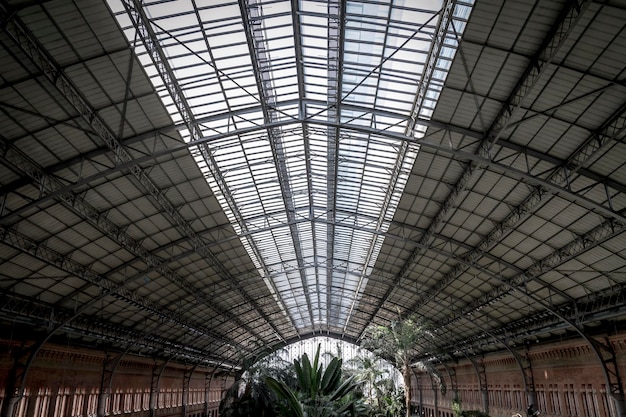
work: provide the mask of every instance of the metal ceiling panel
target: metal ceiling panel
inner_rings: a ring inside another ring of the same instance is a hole
[[[61,318],[82,307],[83,315],[59,324],[59,332],[80,336],[85,343],[155,355],[172,354],[201,361],[216,357],[231,365],[265,347],[273,348],[322,332],[357,341],[367,326],[416,312],[440,337],[422,348],[425,359],[437,349],[482,353],[505,349],[486,334],[510,335],[516,343],[559,335],[545,327],[593,326],[593,312],[623,323],[606,311],[605,292],[618,292],[625,282],[626,147],[624,143],[624,8],[618,4],[592,3],[571,12],[565,2],[446,2],[427,11],[399,1],[337,2],[293,1],[181,2],[179,11],[160,1],[63,2],[55,0],[11,10],[12,2],[2,4],[0,103],[0,288],[3,299],[0,325],[18,315],[26,325],[47,328],[49,317],[17,308],[22,301],[56,311]],[[180,342],[187,346],[186,354],[171,351]]]

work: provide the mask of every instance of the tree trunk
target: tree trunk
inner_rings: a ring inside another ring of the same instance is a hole
[[[403,373],[405,389],[406,411],[406,417],[411,417],[411,407],[412,403],[411,398],[411,372],[410,365],[407,361],[404,366]]]

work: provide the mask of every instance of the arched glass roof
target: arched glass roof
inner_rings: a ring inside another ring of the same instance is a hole
[[[342,359],[342,366],[345,374],[357,374],[364,371],[363,366],[365,360],[369,360],[377,366],[377,370],[381,372],[380,378],[385,378],[393,380],[396,386],[404,386],[404,381],[400,372],[393,364],[381,358],[376,357],[373,353],[368,351],[353,343],[326,336],[317,336],[292,343],[276,351],[272,354],[259,359],[269,365],[276,364],[279,366],[285,366],[285,364],[292,364],[295,359],[300,360],[304,354],[308,355],[309,359],[313,360],[319,348],[319,363],[325,368],[332,358],[336,357]]]
[[[471,2],[413,1],[272,1],[224,2],[208,1],[142,2],[112,0],[108,2],[174,121],[183,123],[182,138],[189,143],[211,135],[219,137],[189,149],[270,291],[291,323],[301,331],[330,331],[342,334],[360,300],[420,148],[417,142],[388,137],[389,132],[421,139],[427,126],[416,121],[430,119],[471,9]]]
[[[626,9],[621,1],[384,1],[124,0],[36,2],[0,0],[0,317],[0,330],[24,341],[67,343],[188,363],[206,363],[231,369],[243,359],[318,335],[358,342],[368,326],[415,314],[435,337],[418,343],[416,360],[436,358],[444,361],[584,336],[605,367],[613,366],[607,331],[622,331],[626,317],[626,126],[625,80]],[[618,389],[617,369],[607,369],[607,389]]]

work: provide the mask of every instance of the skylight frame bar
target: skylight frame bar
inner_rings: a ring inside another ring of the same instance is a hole
[[[378,230],[388,228],[389,224],[388,218],[392,216],[399,198],[393,194],[398,192],[396,185],[406,184],[406,180],[402,181],[400,177],[408,177],[408,173],[400,168],[408,156],[412,161],[416,157],[418,149],[414,146],[408,146],[407,142],[396,143],[399,147],[395,164],[389,164],[390,171],[389,176],[375,174],[376,170],[368,169],[366,165],[367,158],[363,161],[361,175],[363,185],[357,194],[359,200],[357,214],[370,206],[372,215],[377,216],[378,220],[375,229]],[[433,17],[429,17],[419,30],[401,43],[400,47],[393,49],[391,55],[384,52],[388,47],[388,36],[396,36],[400,34],[392,33],[391,24],[387,24],[381,44],[383,49],[381,55],[387,57],[379,64],[375,65],[363,79],[350,89],[344,88],[347,93],[343,100],[356,101],[361,101],[360,95],[368,96],[367,90],[374,88],[375,102],[378,108],[385,94],[381,95],[380,80],[387,70],[404,61],[398,58],[401,54],[413,54],[423,52],[418,48],[414,51],[402,49],[412,42],[419,44],[419,39],[414,39],[415,35],[423,29]],[[374,236],[367,250],[363,264],[363,273],[356,289],[356,294],[362,292],[367,281],[366,271],[372,268],[382,243],[380,236]],[[381,184],[384,184],[386,176],[388,183],[387,192],[376,191],[376,187],[371,187],[372,180],[367,180],[368,175],[381,179]],[[361,28],[368,19],[374,22],[379,18],[383,11],[380,7],[376,9],[376,17],[365,17],[354,25]],[[355,52],[357,54],[355,63],[362,68],[361,44]],[[408,88],[413,88],[411,84],[396,84],[397,91],[404,91]],[[393,5],[388,5],[387,14],[387,22],[391,22],[391,17],[394,12]],[[356,295],[350,307],[350,314],[356,307],[357,300],[360,296]],[[374,49],[376,43],[374,37],[370,43]],[[375,126],[375,118],[370,119],[371,126]],[[426,15],[432,15],[437,11],[427,11]],[[344,324],[344,330],[349,323],[349,317]],[[361,123],[368,119],[360,118]],[[358,92],[365,89],[365,93]],[[348,187],[344,191],[349,192]],[[380,194],[384,194],[381,200]],[[348,99],[352,94],[353,98]],[[411,108],[409,104],[407,110]]]
[[[327,30],[327,54],[328,62],[327,82],[328,88],[327,103],[329,110],[326,119],[331,123],[336,122],[340,119],[344,60],[346,9],[346,1],[329,1],[327,8],[328,17]],[[337,188],[338,154],[340,128],[337,126],[333,128],[329,127],[326,129],[327,135],[326,145],[327,159],[326,169],[327,173],[326,216],[328,223],[326,230],[326,270],[325,301],[326,307],[323,312],[328,332],[333,325],[332,318],[332,289],[334,285],[335,267],[335,215]]]
[[[183,119],[188,130],[181,130],[182,135],[195,139],[199,138],[197,127],[194,122],[193,116],[181,90],[173,76],[173,72],[152,30],[151,24],[142,7],[140,1],[136,0],[132,2],[128,0],[123,5],[135,28],[153,61],[155,70],[161,75],[163,83],[167,85],[178,110],[175,115]],[[172,211],[171,216],[178,227],[182,229],[189,237],[197,251],[200,255],[210,259],[214,256],[206,247],[200,238],[187,222],[178,215],[176,211]],[[232,287],[244,299],[248,300],[257,312],[269,325],[278,339],[283,341],[282,335],[258,304],[245,292],[240,289],[236,283]],[[235,279],[221,265],[219,261],[211,261],[218,271],[231,280]],[[206,150],[207,144],[195,147],[199,151],[196,156]]]
[[[270,111],[276,111],[268,121],[267,116],[263,115],[263,112],[268,110],[262,102],[259,107],[260,111],[254,111],[249,114],[249,120],[247,122],[243,112],[240,116],[234,116],[235,114],[239,114],[239,111],[249,109],[252,102],[252,106],[257,103],[253,101],[247,101],[246,97],[250,95],[246,93],[233,94],[238,90],[241,91],[240,86],[235,87],[226,87],[221,90],[232,106],[227,117],[220,119],[215,119],[209,122],[204,122],[201,128],[203,132],[210,131],[219,131],[219,129],[230,129],[232,119],[232,125],[235,126],[235,123],[240,124],[254,125],[256,123],[260,124],[269,123],[274,123],[278,120],[290,117],[294,117],[295,112],[299,115],[295,117],[301,126],[301,134],[306,144],[308,139],[313,137],[312,143],[323,143],[324,136],[316,132],[310,133],[307,122],[312,121],[316,116],[311,116],[314,118],[306,120],[302,115],[307,113],[312,108],[309,104],[302,102],[302,105],[296,105],[287,109],[287,115],[280,113],[286,109],[277,110],[280,107],[279,100],[276,94],[274,95],[275,105],[269,108]],[[345,113],[346,119],[352,122],[360,124],[367,127],[385,130],[388,129],[397,129],[397,126],[405,122],[406,119],[398,118],[396,123],[394,119],[389,118],[381,122],[381,117],[376,116],[377,112],[373,111],[371,112],[365,112],[357,117],[353,114]],[[315,178],[323,176],[323,165],[317,162],[308,162],[314,159],[309,157],[306,158],[307,164],[306,171],[310,173],[311,178],[308,183],[309,196],[309,210],[310,216],[319,209],[312,207],[318,204],[310,204],[314,197],[311,197],[315,194],[324,192],[323,187],[320,186],[321,182]],[[386,89],[385,87],[381,87],[381,82],[386,81],[382,78],[385,77],[392,81],[391,74],[386,74],[384,70],[388,69],[383,65],[380,69],[373,84],[368,87],[369,82],[364,84],[367,88],[374,88],[371,86],[375,85],[377,99],[381,97],[388,96],[396,99],[393,89]],[[382,166],[384,169],[384,162],[378,160],[378,158],[374,152],[363,164],[363,169],[369,172],[372,172],[377,183],[373,184],[378,188],[382,185],[381,177],[376,171]],[[319,107],[321,117],[326,117],[326,121],[330,120],[332,122],[338,120],[343,114],[340,108],[344,107],[348,108],[350,105],[345,105],[339,100],[335,100],[335,110],[328,111],[324,112],[324,106]],[[367,193],[362,196],[357,198],[359,204],[363,207],[371,207],[376,205],[374,197],[379,194],[377,190],[376,192]],[[301,73],[304,74],[305,66],[298,59],[293,66],[290,66],[290,60],[286,57],[284,66],[282,70],[286,71],[293,68],[300,69]],[[291,87],[285,87],[286,93],[296,94],[301,101],[303,98],[302,93],[305,89],[305,85],[304,80],[298,79],[298,92],[292,92]],[[289,198],[289,194],[294,195],[299,194],[305,191],[305,187],[303,187],[302,183],[298,181],[298,187],[291,190],[291,193],[282,193],[283,199]],[[339,23],[334,29],[336,34],[338,33],[341,40],[338,50],[342,47],[345,36],[345,27],[342,29],[342,23]],[[305,267],[299,267],[298,270],[305,271],[306,276],[304,280],[303,289],[306,290],[309,279],[307,263],[308,261],[303,258],[302,261]],[[337,138],[346,137],[340,134],[340,126],[336,123],[327,123],[328,128],[333,129],[338,133],[334,136]],[[285,139],[286,148],[289,148],[288,143],[291,140],[297,140],[297,133],[292,132],[286,134],[289,137]],[[280,200],[274,199],[272,202],[268,203],[268,207],[263,207],[264,215],[268,216],[275,202]],[[343,77],[341,73],[345,65],[339,65],[338,70],[340,75],[335,83],[341,87]],[[298,158],[298,152],[296,151],[294,156],[290,153],[291,149],[286,149],[285,160],[287,161],[291,158]],[[307,68],[314,68],[319,65],[314,62],[321,62],[312,56],[308,57],[310,62],[307,64],[312,65]],[[329,81],[330,75],[326,79],[322,76],[317,76],[316,78],[317,82],[323,85],[324,80],[328,80],[328,84],[332,89],[333,85]],[[315,17],[322,20],[327,18],[329,22],[331,22],[330,10],[328,14],[316,14]],[[189,91],[195,91],[190,97],[190,100],[203,97],[193,89],[194,87],[190,84]],[[374,144],[375,136],[366,135],[365,137],[357,139],[360,140],[368,141],[373,140],[369,143]],[[273,81],[288,81],[290,78],[288,74],[283,77],[272,77]],[[241,78],[237,77],[232,77],[236,79],[245,79],[247,72],[247,77],[250,77],[250,70],[243,70]],[[340,273],[336,278],[345,280],[339,282],[353,282],[353,279],[348,279]],[[403,30],[408,31],[408,29],[398,21],[393,24]],[[293,205],[293,207],[296,211],[300,212],[301,199],[298,203]],[[332,135],[328,130],[326,130],[327,144],[333,143],[333,139],[328,140],[328,137]],[[383,224],[390,213],[387,211],[382,214],[383,220],[381,224]],[[242,164],[247,165],[249,169],[257,165],[255,162],[250,162]],[[287,37],[283,36],[278,36],[271,39],[276,41],[283,40]],[[238,137],[230,140],[238,141],[249,140],[249,138]],[[248,194],[248,190],[237,188],[236,192]],[[319,91],[319,86],[313,86],[312,94],[319,94],[314,91]],[[297,166],[298,172],[302,172],[302,167],[298,161]],[[369,225],[371,222],[360,223],[358,218],[355,223],[360,225],[365,224]],[[341,2],[337,2],[332,5],[332,7],[343,4],[345,8],[345,3]],[[271,138],[273,132],[268,128],[267,136]],[[390,201],[395,201],[393,194],[387,196]],[[242,86],[250,89],[251,85],[248,82]],[[295,15],[293,7],[290,12],[292,19]],[[338,54],[340,55],[336,58],[337,62],[341,61],[342,54]],[[289,48],[279,47],[274,50],[279,51]],[[373,242],[371,248],[377,247],[379,243]],[[190,82],[203,84],[198,80],[190,80]],[[310,47],[313,52],[317,46],[312,44]],[[194,54],[182,54],[181,57],[188,57]],[[326,39],[330,44],[331,37],[330,33]],[[389,65],[393,64],[396,61],[390,58]],[[264,135],[260,135],[255,138],[260,141]],[[328,186],[326,192],[326,197],[328,202],[328,194],[334,194],[328,192]],[[296,235],[302,235],[302,231],[297,231],[295,234]],[[239,70],[239,66],[233,66],[233,70]],[[196,107],[194,104],[193,108],[194,110],[201,108],[201,106]],[[296,0],[292,0],[292,4],[300,3]],[[288,163],[284,166],[289,172],[289,167]],[[261,190],[262,192],[264,183],[260,182]],[[294,224],[297,222],[287,221],[287,224]],[[274,66],[274,70],[278,71],[280,67]],[[171,102],[168,106],[171,108],[175,105]],[[300,316],[300,322],[307,321]],[[393,11],[393,6],[389,6],[389,11]],[[275,241],[276,245],[281,244],[279,240]],[[327,289],[325,293],[330,294],[330,289]],[[316,305],[321,306],[321,302],[317,301]],[[345,19],[337,19],[341,22],[345,22]],[[364,262],[364,267],[367,268],[368,263]],[[202,114],[210,115],[205,110]],[[357,262],[352,265],[356,266],[361,264]],[[224,170],[226,170],[235,168],[231,166]],[[316,226],[311,228],[311,230],[317,230]],[[313,308],[313,304],[309,303],[312,311]],[[343,90],[339,87],[338,94]],[[245,54],[240,54],[239,56],[245,57]],[[352,300],[355,300],[359,297],[355,296]],[[401,89],[398,89],[397,91],[398,95]],[[313,155],[315,156],[321,159],[319,155]],[[319,189],[314,189],[314,183],[315,187],[319,187]],[[315,322],[315,320],[311,320],[311,324]],[[193,37],[193,34],[187,34],[188,35]],[[363,187],[368,188],[369,184]],[[283,131],[280,135],[285,135]],[[261,176],[266,175],[261,172]],[[278,61],[274,60],[275,65]],[[410,141],[401,141],[405,143]],[[276,2],[272,2],[273,4],[277,4]],[[227,61],[219,61],[224,63]],[[367,73],[363,75],[367,77]],[[216,78],[220,78],[219,74]],[[210,84],[210,80],[206,82]],[[332,99],[328,99],[329,103]],[[185,135],[189,136],[189,132]],[[297,174],[299,178],[301,174]],[[332,256],[328,259],[332,260]],[[280,42],[275,44],[280,45]],[[295,292],[293,297],[296,297]],[[237,3],[230,3],[233,5]],[[294,235],[292,231],[291,235]]]
[[[272,76],[272,68],[262,67],[262,63],[273,57],[275,51],[268,47],[271,40],[266,35],[271,28],[266,27],[263,15],[263,1],[249,0],[246,5],[243,0],[239,4],[245,24],[249,48],[253,63],[257,69],[257,81],[261,95],[261,103],[266,123],[278,120],[283,116],[278,114],[273,106],[277,100],[276,86]],[[313,315],[313,308],[307,290],[306,276],[302,270],[303,262],[301,256],[300,243],[293,216],[294,210],[287,167],[284,154],[282,129],[267,129],[274,158],[278,179],[289,227],[291,231],[292,246],[299,266],[301,283],[308,312],[308,318],[302,317],[303,322],[310,325],[314,322]],[[257,20],[262,23],[256,25]],[[294,68],[296,63],[294,57]]]

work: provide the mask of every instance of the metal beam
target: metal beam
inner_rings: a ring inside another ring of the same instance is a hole
[[[104,417],[107,415],[106,402],[110,395],[112,388],[112,381],[115,370],[126,352],[122,353],[118,353],[115,357],[110,357],[107,353],[107,356],[103,362],[103,366],[100,386],[100,390],[98,394],[96,417]]]
[[[221,314],[225,314],[243,327],[247,327],[245,323],[240,323],[237,317],[227,309],[221,308],[212,301],[208,300],[205,294],[199,291],[183,277],[178,275],[175,271],[168,267],[164,261],[150,252],[139,242],[127,233],[123,228],[119,227],[108,218],[105,213],[101,213],[80,196],[70,193],[58,193],[58,199],[71,210],[79,215],[79,217],[92,224],[104,234],[142,260],[149,268],[153,267],[167,279],[175,283],[195,299],[197,303],[203,303],[212,309],[219,310]],[[30,176],[40,183],[40,192],[45,193],[55,192],[64,186],[62,182],[55,178],[46,175],[40,167],[25,154],[9,145],[0,137],[0,148],[6,149],[4,158],[18,169]],[[196,246],[199,250],[203,250],[204,246]],[[233,283],[230,288],[236,288]],[[252,335],[256,333],[249,329]]]
[[[537,405],[537,398],[530,359],[526,356],[521,355],[509,345],[509,340],[506,336],[500,337],[497,336],[488,330],[475,319],[472,320],[467,317],[463,317],[468,321],[470,325],[475,325],[482,331],[487,334],[505,347],[508,352],[512,355],[519,367],[522,377],[523,386],[527,396],[528,405],[534,404]]]
[[[552,61],[579,20],[591,2],[590,0],[570,0],[564,7],[553,26],[544,38],[543,42],[529,63],[509,97],[492,124],[487,135],[481,145],[480,151],[482,155],[489,155],[491,149],[497,142],[502,134],[533,89],[546,72]]]
[[[330,320],[333,315],[331,291],[334,274],[337,204],[337,193],[339,166],[339,145],[340,130],[338,126],[328,126],[327,131],[327,139],[326,143],[327,161],[326,165],[327,173],[326,186],[327,190],[326,201],[326,219],[328,223],[326,231],[326,251],[324,255],[326,259],[326,280],[324,284],[326,289],[326,317],[327,331],[331,332]],[[328,5],[329,14],[328,19],[328,64],[327,82],[328,86],[327,101],[323,106],[328,106],[327,120],[334,123],[341,120],[343,86],[343,53],[345,34],[345,16],[346,12],[345,3],[340,4],[334,1]],[[331,16],[331,9],[336,13],[336,19]]]
[[[503,261],[497,257],[488,253],[486,253],[482,256],[488,258],[491,262],[495,262],[501,265],[499,269],[500,273],[489,272],[502,282],[506,281],[503,274],[507,271],[515,271],[517,278],[511,278],[519,284],[525,284],[528,280],[532,280],[536,282],[553,293],[559,295],[571,308],[572,314],[577,314],[581,317],[590,315],[609,304],[617,304],[620,302],[611,297],[610,300],[604,303],[597,301],[587,303],[585,308],[581,307],[580,302],[575,303],[571,297],[546,283],[539,276],[548,269],[537,271],[531,276],[526,276],[528,270],[525,271]],[[573,252],[579,243],[574,242],[563,248],[556,250],[555,253],[564,256],[567,252],[572,256],[576,256],[584,250],[587,250],[621,232],[623,229],[614,230],[614,234],[606,235],[600,240],[602,233],[609,233],[608,229],[601,229],[596,233],[592,233],[588,236],[582,236],[581,241],[587,242],[587,246],[578,248],[581,252]],[[406,244],[419,244],[414,240],[413,235],[420,235],[421,229],[416,230],[412,227],[395,223],[396,233],[388,231],[384,233],[377,231],[362,227],[357,229],[381,235],[388,239],[397,240]],[[491,298],[487,295],[475,302],[470,309],[471,312],[482,307],[482,306],[513,292],[514,289],[503,284],[503,288],[493,293],[494,298]],[[473,249],[469,246],[445,236],[435,234],[435,238],[447,242],[455,247],[461,247],[471,250]],[[370,279],[375,280],[379,273],[381,275],[380,282],[388,285],[390,278],[386,272],[374,270]],[[452,252],[445,249],[438,249],[437,254],[444,256],[452,260],[458,260],[458,257]],[[463,263],[458,263],[466,269],[473,267],[477,264],[472,263],[465,259]],[[194,251],[183,252],[176,257],[169,260],[171,261],[188,256]],[[466,311],[462,309],[455,312],[456,317],[460,317]],[[556,261],[548,261],[549,257],[544,260],[544,268]],[[399,290],[417,293],[413,289],[403,287]],[[165,251],[167,247],[156,249],[155,253]],[[265,231],[282,226],[276,225],[260,231]],[[223,241],[213,241],[211,245],[220,245]],[[444,326],[456,320],[454,319],[441,324]],[[325,223],[325,219],[318,219],[315,221]],[[402,231],[403,227],[407,227],[407,234]],[[303,219],[297,222],[304,222],[309,220]],[[201,236],[206,232],[198,231]],[[230,236],[226,241],[235,238]],[[522,286],[517,288],[523,290]],[[229,290],[226,287],[224,291]],[[253,274],[254,270],[249,273]],[[567,260],[563,258],[563,262]],[[215,296],[219,296],[218,292]]]
[[[132,156],[95,112],[90,104],[62,71],[59,66],[28,30],[16,15],[11,15],[9,6],[2,1],[0,19],[5,21],[4,30],[18,47],[41,69],[48,79],[87,122],[114,153],[116,161],[131,161]],[[42,191],[58,193],[61,201],[86,220],[92,223],[115,241],[142,257],[148,265],[157,265],[161,262],[154,257],[140,244],[118,227],[103,214],[99,213],[84,200],[78,196],[60,191],[59,181],[49,176],[28,157],[4,143],[4,154],[11,150],[18,166],[40,183]],[[147,173],[138,165],[134,165],[130,170],[147,191],[165,211],[179,230],[193,239],[196,246],[203,247],[203,242],[198,238],[193,229],[149,177]],[[185,280],[166,268],[159,271],[197,299],[214,308],[215,304],[188,284]],[[232,288],[244,298],[248,295],[236,284],[236,280],[217,259],[215,255],[208,251],[201,251],[200,253],[205,259],[210,260],[213,266],[233,283]],[[259,315],[263,317],[270,327],[274,326],[262,310],[258,310]],[[238,322],[237,317],[232,316],[233,321]],[[239,323],[243,328],[247,327],[245,323]],[[255,334],[254,329],[249,329],[250,333]],[[228,310],[224,309],[224,314],[229,314]]]
[[[123,4],[130,18],[133,25],[142,41],[166,87],[189,132],[191,139],[201,138],[201,129],[199,124],[195,121],[193,113],[175,76],[147,17],[140,0],[124,0]],[[281,334],[264,311],[256,305],[238,283],[237,278],[226,269],[212,252],[202,249],[204,244],[187,221],[174,208],[159,191],[157,200],[166,210],[177,226],[182,232],[192,238],[199,254],[205,258],[210,260],[212,265],[233,284],[233,290],[243,298],[249,300],[256,309],[258,313],[273,330],[277,338],[282,338]],[[215,170],[217,166],[209,150],[204,144],[196,148],[203,156],[208,165]],[[220,185],[225,185],[221,176],[217,171],[215,177]],[[227,190],[224,194],[226,199],[230,198],[230,194]],[[151,187],[146,187],[149,192]],[[256,333],[250,329],[253,334]]]
[[[570,319],[555,307],[533,294],[525,291],[525,282],[534,276],[542,274],[592,247],[596,246],[626,230],[626,225],[606,222],[540,261],[534,264],[523,273],[502,282],[502,284],[473,302],[463,307],[461,316],[466,316],[490,301],[506,294],[510,291],[520,291],[536,304],[541,306],[567,324],[581,336],[590,346],[598,358],[602,366],[608,388],[615,400],[620,416],[626,412],[624,396],[624,389],[619,376],[619,369],[616,364],[615,355],[610,345],[599,341],[587,335],[582,324],[583,318],[577,311],[577,304],[572,304],[574,318]],[[474,307],[468,310],[469,305]]]
[[[564,10],[542,45],[498,114],[488,132],[482,140],[476,154],[491,160],[492,158],[492,149],[532,89],[544,73],[552,59],[566,38],[581,12],[579,8],[570,4]],[[474,180],[474,173],[480,169],[474,162],[469,161],[454,187],[440,206],[439,210],[433,218],[426,232],[419,241],[424,247],[428,247],[436,230],[438,230],[455,206],[460,197]],[[395,280],[399,281],[408,275],[424,254],[424,249],[418,247],[411,254],[398,274]],[[453,280],[459,271],[454,271],[446,277],[448,281]],[[391,294],[391,288],[382,300],[381,305],[385,302]],[[448,283],[444,282],[441,288],[445,287]],[[478,257],[481,253],[476,251]],[[434,291],[440,291],[437,287]],[[376,315],[375,311],[372,316]]]
[[[171,357],[158,366],[156,361],[152,370],[150,390],[149,407],[149,417],[155,417],[156,415],[158,406],[157,402],[160,389],[160,384],[162,376],[166,367],[171,359]]]
[[[487,293],[471,302],[464,305],[456,312],[457,316],[467,315],[482,308],[485,305],[494,300],[499,299],[513,291],[526,292],[526,283],[561,264],[610,239],[626,231],[626,224],[622,224],[611,221],[607,221],[583,235],[577,238],[565,246],[554,251],[548,256],[532,265],[523,272],[503,281],[497,286]],[[443,327],[455,320],[452,319],[447,322],[442,324]],[[576,317],[577,322],[581,321],[581,317]]]
[[[133,336],[124,329],[110,323],[99,323],[99,320],[93,317],[84,322],[70,322],[77,314],[48,306],[30,299],[22,299],[12,294],[2,293],[2,312],[8,314],[11,320],[19,319],[20,323],[36,327],[53,325],[57,320],[61,322],[53,330],[61,328],[70,333],[95,337],[111,342],[127,341],[129,337],[133,337],[137,340],[141,340],[141,346],[159,354],[173,350],[175,343],[160,339],[156,336],[137,335]],[[1,416],[13,417],[13,411],[23,396],[26,378],[35,357],[43,345],[55,331],[50,331],[38,342],[25,348],[16,355],[11,371],[11,377]],[[179,352],[184,360],[194,357],[198,360],[204,360],[207,355],[203,352],[195,352],[187,346],[185,352]],[[100,325],[99,331],[95,330],[94,325]]]
[[[254,69],[255,76],[265,123],[266,125],[276,120],[280,120],[280,115],[275,109],[277,94],[273,86],[271,75],[271,68],[269,64],[261,65],[261,62],[270,63],[270,57],[262,27],[251,23],[261,18],[256,0],[244,0],[240,0],[239,4],[244,25],[250,55]],[[300,233],[293,223],[295,219],[295,212],[285,152],[283,145],[281,128],[268,128],[267,133],[285,209],[284,213],[290,225],[290,234],[294,248],[294,252],[300,272],[300,280],[307,305],[308,314],[311,325],[315,322],[313,315],[313,308],[310,295],[308,290],[309,286],[304,268],[305,263],[302,256],[302,243],[300,239]],[[254,247],[258,263],[265,264],[264,258],[260,255],[261,251],[254,239],[249,239],[250,244]],[[283,303],[284,310],[296,328],[294,320],[287,306]],[[237,221],[241,227],[246,227],[247,223],[240,217]],[[281,299],[283,295],[277,288],[273,287]],[[220,177],[219,170],[213,176]],[[232,209],[236,209],[237,205],[233,202]]]
[[[335,127],[348,131],[352,130],[357,132],[382,136],[400,140],[416,141],[420,146],[420,152],[431,152],[438,155],[448,155],[456,160],[473,163],[473,166],[482,167],[537,187],[549,195],[557,195],[576,203],[607,218],[614,218],[626,222],[626,215],[613,210],[608,203],[593,201],[571,188],[572,175],[568,175],[570,187],[564,187],[552,180],[540,178],[532,173],[529,167],[520,168],[512,166],[505,161],[501,162],[483,158],[461,148],[455,149],[437,142],[429,142],[427,138],[418,140],[409,138],[403,135],[387,131],[382,131],[362,126],[349,126],[323,121],[317,121],[313,124],[328,128]],[[45,195],[36,200],[0,217],[0,223],[7,223],[24,211],[37,206],[57,196],[122,171],[132,170],[137,166],[150,163],[162,157],[235,135],[241,135],[266,130],[265,126],[256,126],[206,137],[187,143],[174,144],[164,149],[158,150],[127,162],[117,161],[114,167],[66,185],[54,193]],[[497,143],[516,153],[523,159],[534,158],[552,164],[554,172],[567,164],[563,161],[540,152],[501,140]],[[607,187],[617,194],[626,194],[626,186],[608,178],[600,176],[580,166],[576,172],[593,181],[599,186]],[[288,120],[270,124],[277,128],[293,124]],[[22,181],[9,189],[3,188],[3,192],[9,193],[24,185]],[[139,138],[150,137],[159,133],[157,131],[144,133]],[[455,128],[443,126],[448,131]],[[66,164],[62,163],[58,169],[64,168]],[[622,118],[616,120],[616,127]],[[357,137],[356,140],[363,140]]]
[[[486,370],[483,360],[477,361],[469,355],[464,352],[465,357],[469,360],[473,367],[477,376],[481,396],[483,411],[488,414],[489,412],[489,405],[488,386],[487,381]]]
[[[582,166],[591,164],[597,155],[602,152],[607,143],[619,139],[624,133],[626,122],[626,104],[614,115],[610,117],[601,129],[591,134],[587,141],[574,152],[563,166],[555,170],[548,176],[548,180],[568,188],[572,182],[568,179],[578,171]],[[499,223],[469,252],[462,257],[471,263],[479,259],[499,242],[508,232],[513,230],[543,202],[546,193],[542,188],[537,187]],[[447,274],[425,293],[423,297],[410,307],[408,311],[417,311],[424,306],[458,277],[462,273],[468,269],[466,265],[456,264]],[[551,292],[557,293],[569,299],[563,292],[546,283],[540,283]],[[525,278],[532,279],[539,278],[536,274]]]
[[[0,236],[4,244],[26,253],[65,272],[69,275],[76,276],[100,289],[100,294],[78,307],[72,315],[65,317],[49,312],[54,319],[54,326],[63,326],[74,320],[90,307],[107,297],[113,297],[121,300],[130,305],[154,315],[165,322],[170,321],[179,325],[198,335],[203,335],[224,343],[237,344],[232,340],[217,333],[213,329],[185,321],[177,314],[168,310],[146,298],[139,295],[134,291],[130,291],[126,286],[127,282],[118,283],[110,280],[107,276],[99,274],[91,269],[52,249],[43,243],[35,241],[11,229],[0,227]],[[29,310],[25,309],[20,314],[29,315]],[[238,347],[245,349],[243,345]]]

